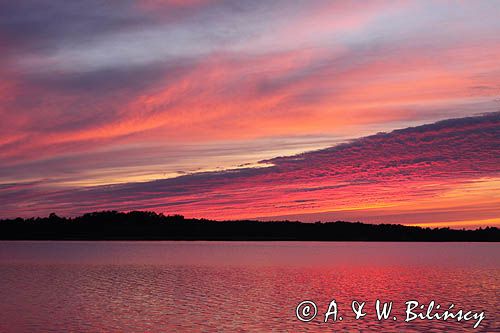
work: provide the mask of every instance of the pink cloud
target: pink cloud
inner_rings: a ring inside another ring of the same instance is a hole
[[[395,214],[405,205],[416,210],[431,210],[432,206],[440,202],[453,206],[475,201],[480,193],[493,193],[497,197],[500,159],[500,114],[494,113],[489,115],[448,120],[432,124],[369,136],[330,148],[286,157],[278,157],[264,162],[273,166],[259,169],[246,169],[188,175],[172,179],[141,183],[134,183],[72,190],[30,191],[6,188],[8,200],[4,202],[3,211],[14,215],[55,211],[76,214],[84,211],[115,208],[120,210],[147,209],[169,213],[180,213],[190,216],[224,219],[276,215],[296,215],[332,211],[358,210],[370,213],[370,209],[382,209]],[[488,205],[497,205],[495,200]]]

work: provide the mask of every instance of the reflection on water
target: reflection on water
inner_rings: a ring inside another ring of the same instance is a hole
[[[0,242],[0,332],[7,332],[221,332],[449,332],[500,332],[499,310],[500,244],[458,243],[297,243],[262,242],[258,243],[196,242]],[[485,310],[486,316],[478,329],[472,330],[473,322],[416,321],[404,324],[404,302],[411,299],[426,303],[433,299],[447,308],[450,303],[467,310]],[[295,316],[295,306],[304,299],[315,300],[320,314],[324,314],[331,299],[336,299],[344,321],[322,323],[322,315],[308,323],[299,322]],[[378,322],[374,310],[375,299],[394,302],[393,315],[401,319]],[[367,301],[367,316],[360,320],[354,320],[350,305],[352,300]]]

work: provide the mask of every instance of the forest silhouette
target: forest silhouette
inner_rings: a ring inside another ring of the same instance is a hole
[[[293,221],[273,221],[265,222],[250,220],[220,221],[186,218],[181,215],[167,215],[144,211],[121,212],[113,211],[86,213],[81,216],[72,218],[60,217],[53,213],[48,217],[5,219],[0,221],[0,239],[7,240],[213,240],[236,241],[431,241],[483,241],[496,242],[500,241],[500,229],[493,227],[479,228],[475,230],[459,230],[447,228],[426,228],[393,224],[369,224],[357,222],[327,222],[305,223]]]

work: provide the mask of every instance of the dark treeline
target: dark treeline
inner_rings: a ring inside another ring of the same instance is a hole
[[[55,213],[46,218],[12,219],[0,220],[0,239],[9,240],[242,240],[255,241],[259,240],[294,241],[496,241],[500,241],[500,229],[493,227],[481,228],[474,230],[458,230],[447,228],[424,228],[390,224],[382,224],[378,225],[346,222],[310,223],[292,222],[288,221],[262,222],[248,220],[219,222],[203,219],[187,219],[180,215],[167,216],[150,212],[137,211],[126,213],[111,211],[105,211],[86,214],[80,217],[70,218],[59,217]]]

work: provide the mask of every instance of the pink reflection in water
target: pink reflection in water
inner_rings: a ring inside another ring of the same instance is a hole
[[[98,332],[136,332],[141,331],[164,332],[288,332],[374,331],[393,332],[471,332],[473,323],[425,321],[404,323],[404,301],[417,298],[422,304],[434,300],[446,307],[452,302],[465,309],[485,310],[486,318],[475,332],[500,332],[498,316],[499,309],[500,246],[496,244],[462,243],[423,244],[419,243],[310,243],[110,242],[0,242],[0,298],[0,332],[67,331]],[[295,306],[304,299],[315,300],[321,315],[333,298],[337,301],[343,322],[322,323],[322,315],[308,323],[299,322],[295,316]],[[378,322],[373,311],[375,299],[394,302],[393,314],[401,319],[396,321]],[[362,320],[355,321],[349,306],[352,300],[367,301],[368,315]]]

